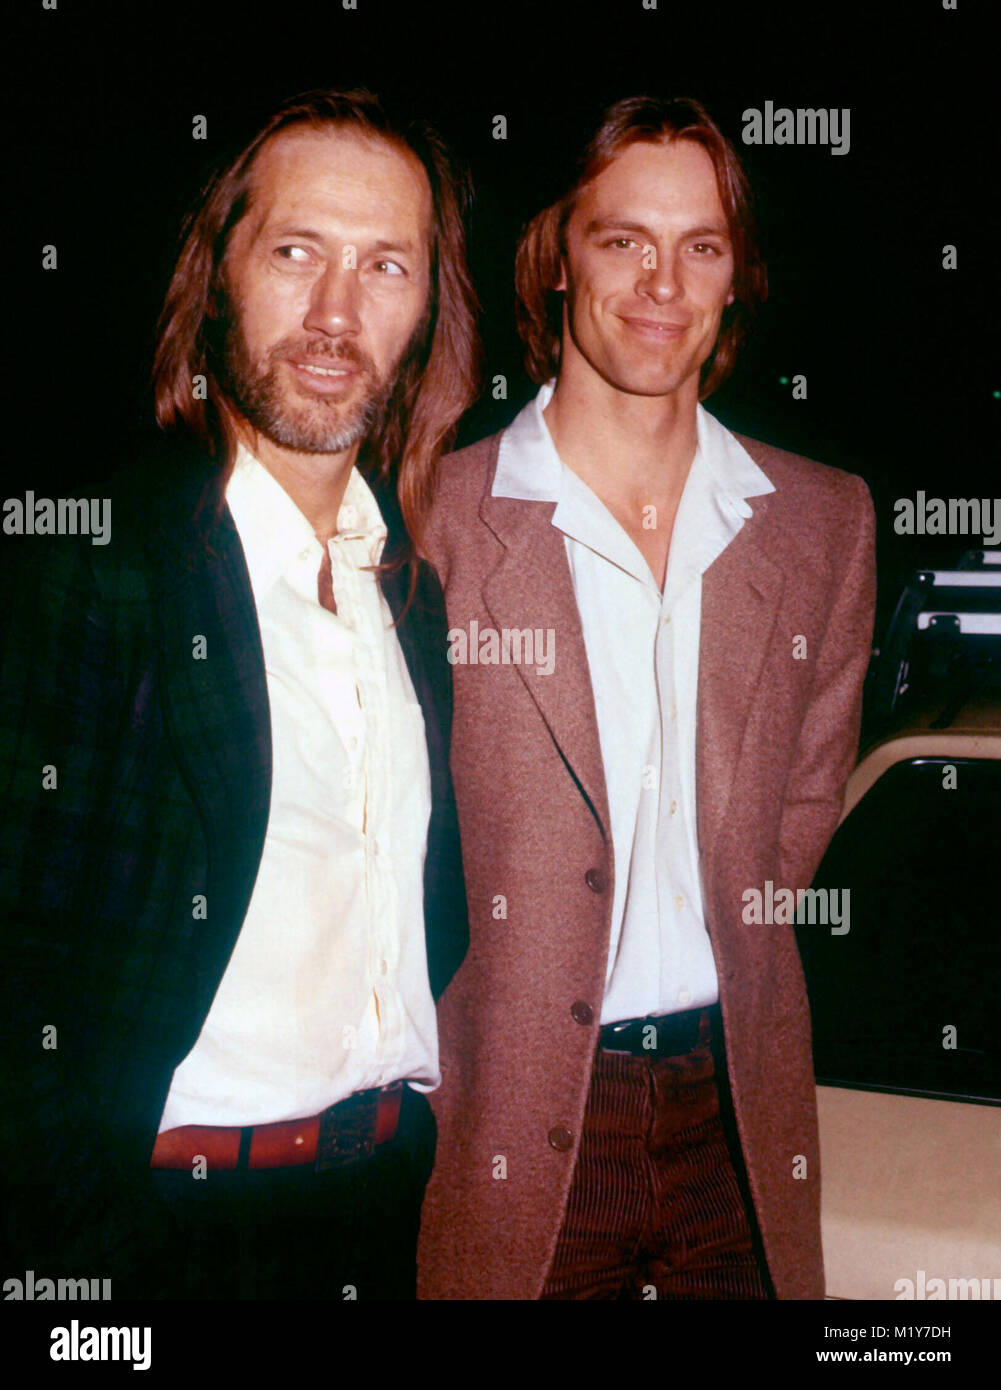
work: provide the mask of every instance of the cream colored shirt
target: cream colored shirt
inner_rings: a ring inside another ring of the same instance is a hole
[[[563,534],[588,660],[608,797],[615,869],[610,945],[601,1023],[687,1010],[716,1001],[719,985],[704,917],[696,828],[695,740],[702,576],[753,513],[745,498],[774,491],[772,484],[735,438],[700,405],[697,412],[698,445],[675,519],[663,594],[639,548],[590,488],[560,459],[542,413],[551,398],[554,384],[546,384],[503,433],[492,495],[556,503],[551,523]]]
[[[423,1091],[440,1084],[435,1013],[428,980],[423,915],[423,870],[431,803],[430,776],[423,719],[387,604],[371,569],[380,559],[387,532],[376,502],[357,468],[351,474],[329,550],[337,615],[319,605],[316,586],[323,551],[307,520],[273,476],[241,446],[225,496],[245,553],[261,631],[270,709],[273,755],[271,802],[263,854],[245,921],[199,1037],[174,1074],[159,1129],[191,1124],[246,1125],[310,1116],[356,1091],[406,1078]]]

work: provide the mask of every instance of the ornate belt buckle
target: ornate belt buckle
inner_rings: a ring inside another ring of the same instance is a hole
[[[375,1126],[375,1099],[378,1093],[370,1090],[356,1093],[321,1113],[314,1170],[320,1172],[342,1167],[362,1157],[368,1156],[374,1150]]]

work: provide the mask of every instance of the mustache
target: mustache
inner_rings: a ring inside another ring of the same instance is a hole
[[[375,365],[370,356],[349,340],[339,340],[329,344],[321,341],[286,339],[273,346],[267,355],[270,363],[285,359],[307,360],[321,364],[349,365],[375,375]]]

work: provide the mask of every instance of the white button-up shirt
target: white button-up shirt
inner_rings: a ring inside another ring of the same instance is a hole
[[[674,522],[663,594],[635,542],[588,486],[560,459],[542,414],[555,388],[550,381],[503,432],[492,493],[497,496],[556,503],[552,523],[563,535],[588,658],[608,798],[615,869],[610,945],[601,1023],[701,1007],[718,999],[718,978],[704,919],[696,828],[695,737],[701,606],[701,577],[753,513],[745,498],[774,491],[772,484],[735,438],[700,405],[697,414],[698,445]]]
[[[273,756],[271,804],[263,853],[245,922],[196,1044],[175,1072],[159,1128],[193,1124],[248,1125],[310,1116],[357,1091],[406,1078],[423,1091],[439,1085],[436,1020],[427,974],[423,906],[423,871],[431,803],[430,776],[423,719],[387,603],[371,568],[380,558],[387,533],[377,503],[357,469],[351,473],[329,550],[336,615],[319,604],[317,582],[323,551],[306,518],[271,474],[241,446],[225,495],[246,556],[261,631],[270,708]]]

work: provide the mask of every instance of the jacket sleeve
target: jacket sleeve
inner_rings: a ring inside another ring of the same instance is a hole
[[[863,684],[871,653],[876,596],[874,508],[865,481],[855,477],[856,498],[851,520],[843,535],[850,544],[847,562],[833,602],[816,665],[810,697],[785,790],[780,831],[780,885],[794,889],[809,887],[837,826],[843,803],[845,786],[857,756],[861,717]]]
[[[8,1260],[46,1276],[108,1277],[147,1263],[159,1230],[149,1174],[130,1173],[116,1162],[96,1082],[88,1068],[88,1002],[75,977],[94,927],[86,910],[89,866],[98,857],[93,840],[113,749],[116,704],[120,701],[113,634],[85,545],[64,537],[39,542],[3,588],[3,630],[0,645],[0,790],[4,799],[0,836],[0,1186]]]

